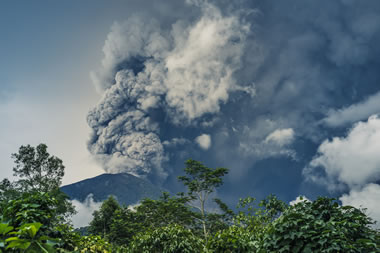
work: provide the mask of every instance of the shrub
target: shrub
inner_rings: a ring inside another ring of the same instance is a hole
[[[129,252],[136,253],[186,253],[201,252],[203,248],[203,240],[196,236],[189,230],[177,224],[173,224],[168,226],[146,231],[135,236],[129,247]]]
[[[264,237],[263,247],[266,252],[364,252],[379,252],[379,233],[369,227],[372,223],[371,219],[364,214],[361,210],[348,206],[340,206],[333,199],[325,198],[319,198],[313,202],[303,201],[287,209],[273,224]]]

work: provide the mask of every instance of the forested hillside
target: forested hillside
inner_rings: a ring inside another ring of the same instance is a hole
[[[46,145],[40,144],[35,148],[31,146],[22,146],[14,156],[15,162],[14,174],[19,177],[17,181],[2,180],[0,187],[0,252],[161,252],[380,252],[380,232],[372,227],[373,222],[362,210],[349,206],[341,206],[336,200],[322,197],[313,201],[303,200],[291,206],[272,195],[260,201],[252,197],[237,200],[237,211],[234,211],[220,199],[214,199],[210,197],[215,190],[223,184],[223,178],[228,172],[228,168],[209,168],[200,162],[193,160],[186,160],[183,176],[177,178],[187,187],[187,191],[171,195],[163,191],[158,201],[146,198],[133,208],[122,206],[111,196],[104,202],[99,210],[93,213],[93,219],[88,229],[89,235],[83,236],[73,230],[70,224],[70,216],[75,212],[68,198],[59,188],[64,172],[64,167],[60,159],[49,154]],[[218,208],[209,209],[211,202],[217,203]]]

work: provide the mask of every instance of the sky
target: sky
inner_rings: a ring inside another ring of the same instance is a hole
[[[20,145],[46,143],[50,152],[63,160],[66,167],[65,184],[100,174],[125,172],[148,179],[173,191],[182,189],[176,178],[182,173],[185,160],[191,158],[201,161],[209,167],[225,167],[230,170],[217,194],[230,204],[235,204],[239,197],[252,196],[261,199],[272,193],[288,203],[301,195],[311,200],[321,195],[336,197],[344,204],[365,207],[374,219],[380,220],[380,70],[380,2],[375,0],[361,1],[357,0],[315,1],[308,0],[276,1],[272,0],[236,1],[217,0],[119,1],[16,1],[2,1],[0,11],[0,141],[1,177],[11,177],[13,164],[10,156]]]

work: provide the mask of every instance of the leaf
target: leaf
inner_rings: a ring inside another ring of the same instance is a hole
[[[13,230],[14,227],[13,226],[9,226],[9,225],[4,223],[0,223],[0,234],[4,235],[6,234],[12,230]]]
[[[4,241],[8,242],[18,240],[20,239],[17,237],[11,237],[9,238],[8,238]]]
[[[27,223],[20,227],[20,230],[23,230],[27,232],[30,237],[30,238],[34,238],[37,233],[42,225],[41,223]]]
[[[303,253],[313,253],[313,252],[310,245],[307,245],[302,252]]]
[[[5,248],[8,249],[13,249],[15,248],[20,249],[24,249],[24,250],[28,248],[31,244],[32,243],[25,240],[17,238],[18,239],[20,240],[11,241],[11,243]]]

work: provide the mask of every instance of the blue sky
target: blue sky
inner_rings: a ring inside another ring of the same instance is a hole
[[[380,5],[378,1],[300,1],[206,1],[202,0],[166,1],[66,1],[54,4],[50,1],[3,1],[0,11],[0,99],[0,153],[2,178],[12,175],[11,153],[16,152],[20,145],[46,143],[51,153],[62,158],[66,166],[65,184],[105,172],[125,172],[144,177],[173,190],[181,189],[176,180],[187,158],[197,159],[212,167],[226,167],[231,169],[224,186],[218,193],[230,203],[236,203],[237,197],[250,195],[261,199],[272,192],[287,202],[302,194],[311,199],[319,195],[337,196],[345,204],[368,206],[379,221],[380,167],[380,120],[377,115],[380,111],[380,48]]]
[[[146,10],[153,10],[155,14],[166,10],[168,4],[160,4],[159,8],[154,7],[159,4],[148,1],[123,1],[119,0],[107,1],[64,1],[60,2],[42,1],[17,1],[2,1],[0,11],[0,31],[1,35],[0,50],[0,115],[1,119],[0,136],[1,177],[11,177],[13,164],[10,156],[22,145],[30,144],[37,145],[42,142],[47,144],[51,153],[63,159],[66,167],[66,175],[63,182],[68,184],[103,172],[100,166],[95,163],[86,148],[86,144],[90,131],[86,121],[88,110],[96,104],[101,95],[97,93],[90,78],[90,72],[100,66],[103,54],[102,49],[104,42],[112,24],[116,21],[125,19],[133,13],[142,13]]]
[[[66,166],[66,173],[65,182],[72,182],[101,172],[100,168],[91,162],[86,147],[89,130],[86,123],[86,115],[88,110],[97,100],[99,96],[95,91],[89,77],[90,70],[94,68],[101,57],[101,49],[110,26],[117,18],[117,13],[121,14],[120,1],[113,6],[109,6],[101,1],[69,1],[52,3],[51,1],[3,1],[0,10],[0,28],[1,34],[0,61],[1,99],[0,103],[1,125],[1,159],[3,163],[1,167],[2,176],[11,176],[13,164],[9,154],[16,152],[19,146],[25,144],[31,144],[36,145],[41,142],[48,144],[50,152],[62,158]],[[125,3],[121,6],[125,9]]]

